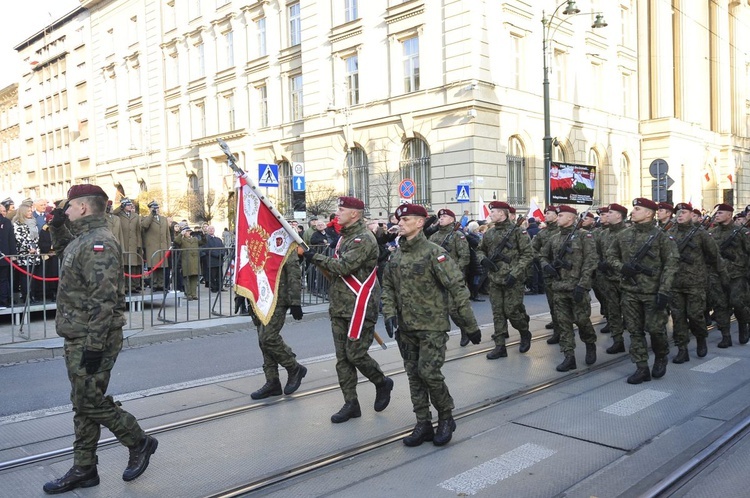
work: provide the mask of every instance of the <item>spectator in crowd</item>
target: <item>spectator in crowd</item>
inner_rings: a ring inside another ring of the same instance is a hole
[[[206,239],[203,252],[205,252],[208,269],[208,279],[210,291],[216,293],[222,291],[222,273],[224,258],[226,254],[226,250],[221,239],[215,236],[215,228],[209,225],[206,230]]]
[[[18,262],[19,266],[24,267],[24,273],[17,271],[17,277],[16,281],[20,283],[21,296],[22,302],[28,299],[33,303],[38,302],[38,296],[33,293],[38,290],[38,286],[34,282],[32,276],[37,271],[40,261],[38,254],[38,230],[32,212],[32,206],[23,203],[18,209],[13,219],[16,248],[15,254],[19,255]]]
[[[15,213],[15,205],[13,200],[9,197],[5,199],[0,203],[6,208],[6,213],[5,217],[10,220],[14,219]]]
[[[33,216],[36,223],[38,232],[41,231],[46,222],[46,209],[48,205],[48,201],[45,199],[37,199],[33,201],[32,209]]]
[[[188,225],[183,226],[179,223],[175,228],[180,230],[175,236],[174,245],[183,250],[177,252],[180,254],[181,272],[184,279],[184,290],[187,300],[189,301],[198,299],[197,290],[200,271],[200,264],[198,247],[206,245],[206,240],[199,234],[195,234]]]
[[[313,233],[310,238],[310,246],[327,246],[331,244],[331,240],[329,237],[329,231],[328,233],[326,222],[322,220],[317,220],[316,225],[316,232]],[[319,252],[321,252],[325,249],[320,248]]]
[[[4,255],[14,255],[17,249],[13,224],[6,216],[7,212],[5,205],[0,202],[0,253]],[[11,286],[10,282],[11,270],[11,266],[9,260],[0,256],[0,287],[0,309],[9,307],[11,302]]]
[[[302,235],[303,240],[308,246],[311,245],[310,239],[313,234],[317,229],[317,219],[314,218],[308,221],[308,228],[305,229]]]
[[[340,235],[341,227],[339,223],[335,213],[332,213],[329,217],[329,222],[326,227],[326,231],[329,242],[330,248],[335,248],[338,242]]]

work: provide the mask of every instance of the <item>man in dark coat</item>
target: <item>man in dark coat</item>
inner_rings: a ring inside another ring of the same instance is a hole
[[[12,255],[16,253],[16,242],[13,225],[9,219],[5,217],[7,213],[6,206],[0,203],[0,253],[3,255]],[[4,308],[10,306],[11,294],[10,280],[11,268],[9,261],[0,255],[0,285],[0,308]]]

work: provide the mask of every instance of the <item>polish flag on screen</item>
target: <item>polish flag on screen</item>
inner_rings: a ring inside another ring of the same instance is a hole
[[[246,182],[240,178],[237,212],[237,248],[235,258],[235,285],[236,293],[249,299],[256,315],[263,324],[267,325],[275,309],[277,301],[277,294],[282,266],[290,255],[296,250],[297,244],[281,223]]]
[[[530,207],[528,217],[533,217],[538,221],[543,221],[544,219],[544,214],[533,199],[530,202]]]
[[[479,212],[482,220],[486,220],[489,216],[490,212],[489,209],[485,203],[480,195],[478,198],[480,206],[480,210]]]

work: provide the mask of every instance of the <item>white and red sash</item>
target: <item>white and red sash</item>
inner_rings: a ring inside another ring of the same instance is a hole
[[[374,287],[377,282],[377,265],[371,272],[364,282],[360,282],[354,275],[339,276],[356,296],[355,304],[347,336],[352,340],[359,340],[365,320],[367,306]],[[340,238],[334,253],[334,258],[339,259],[338,251],[342,238]]]

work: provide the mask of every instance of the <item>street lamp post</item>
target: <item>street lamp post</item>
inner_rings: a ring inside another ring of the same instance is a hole
[[[550,110],[548,49],[556,31],[564,21],[562,17],[557,17],[558,11],[565,5],[562,15],[573,16],[581,13],[576,4],[575,0],[566,0],[557,6],[552,15],[548,17],[543,13],[542,17],[543,31],[543,95],[544,117],[544,136],[543,140],[544,158],[545,205],[551,204],[550,174],[551,166],[552,144],[550,117]],[[608,26],[602,13],[595,13],[595,20],[591,27],[594,29]],[[557,19],[557,24],[553,27],[554,20]]]

